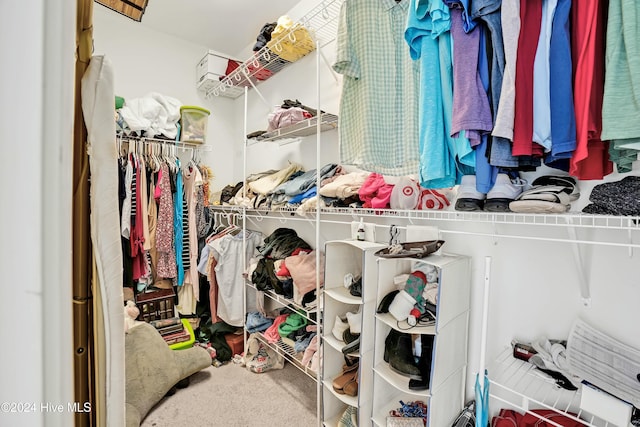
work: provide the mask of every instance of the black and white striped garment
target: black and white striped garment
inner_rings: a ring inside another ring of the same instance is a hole
[[[182,217],[183,239],[182,261],[185,272],[190,268],[190,250],[189,229],[188,212],[189,214],[187,199],[188,196],[184,190],[183,193],[182,201],[183,211]]]
[[[138,165],[135,159],[132,155],[130,160],[133,167],[133,171],[131,185],[131,228],[135,227],[136,217],[137,199],[136,194],[137,196],[137,179],[136,174],[137,176]]]

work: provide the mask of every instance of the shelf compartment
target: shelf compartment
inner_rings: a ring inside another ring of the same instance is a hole
[[[531,413],[529,409],[549,409],[591,427],[615,427],[613,424],[580,410],[580,403],[581,389],[570,391],[557,387],[552,379],[537,369],[530,363],[514,358],[511,352],[511,348],[506,347],[488,368],[490,386],[489,390],[491,398],[498,401],[517,408],[521,411]],[[550,421],[546,421],[554,425],[558,425]]]
[[[405,321],[399,322],[389,313],[376,313],[376,319],[377,319],[393,329],[405,333],[427,335],[435,335],[436,331],[435,325],[423,326],[417,326],[412,327]]]
[[[392,370],[387,362],[381,362],[374,366],[374,372],[397,390],[420,398],[427,399],[431,396],[430,390],[416,391],[408,389],[408,385],[410,378],[402,375]]]
[[[337,352],[342,353],[342,348],[347,344],[342,341],[338,340],[332,335],[328,335],[324,337],[325,344],[326,343],[332,348],[336,350]],[[359,351],[354,352],[350,353],[347,355],[354,357],[359,357]]]
[[[301,26],[307,30],[314,41],[321,48],[335,39],[337,33],[338,17],[343,0],[324,1],[302,17],[289,29],[254,54],[230,73],[219,81],[213,81],[206,85],[205,97],[220,96],[235,99],[242,95],[246,87],[250,88],[270,78],[293,63],[281,59],[276,55],[282,42],[294,42],[296,38],[295,33]],[[315,50],[314,46],[305,56]],[[272,52],[269,46],[273,46],[274,50]]]
[[[256,333],[257,337],[264,343],[284,357],[286,361],[292,363],[293,365],[312,379],[317,382],[318,380],[317,373],[314,371],[302,365],[301,360],[303,353],[296,353],[292,347],[285,343],[281,340],[275,343],[270,343],[262,333]]]
[[[299,138],[316,134],[317,130],[318,117],[316,116],[302,121],[295,124],[271,131],[251,140],[257,143],[287,139]],[[321,128],[321,132],[332,130],[337,128],[338,124],[338,116],[333,114],[325,113],[321,115],[321,120],[320,124]]]
[[[351,396],[344,394],[337,393],[333,388],[332,384],[332,380],[324,380],[323,382],[325,389],[331,393],[332,395],[345,404],[351,406],[358,407],[358,396]]]
[[[324,290],[325,294],[333,299],[342,303],[356,305],[360,305],[363,303],[361,297],[357,297],[350,294],[349,290],[343,286],[327,289]]]

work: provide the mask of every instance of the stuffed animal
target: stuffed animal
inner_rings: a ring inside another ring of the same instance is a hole
[[[139,317],[140,311],[133,300],[128,300],[124,308],[124,327],[125,333],[131,328],[143,322],[135,320]]]

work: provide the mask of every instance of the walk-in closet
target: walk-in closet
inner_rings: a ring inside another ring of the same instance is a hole
[[[55,321],[74,357],[55,356],[65,368],[54,375],[44,361],[42,378],[24,383],[46,395],[69,396],[58,422],[87,426],[264,426],[383,427],[555,426],[620,427],[640,426],[640,344],[636,316],[640,292],[637,267],[640,247],[640,124],[639,4],[631,0],[283,0],[266,2],[94,1],[60,17],[49,16],[43,34],[54,35],[56,25],[78,12],[77,53],[75,143],[64,145],[65,126],[53,127],[52,93],[44,92],[39,125],[58,145],[30,148],[43,167],[36,187],[42,213],[60,207],[50,218],[43,214],[35,231],[24,224],[32,215],[6,217],[8,242],[22,242],[17,230],[44,243],[36,252],[42,273],[24,271],[26,279],[45,285],[44,277],[88,285],[59,293],[74,304]],[[71,57],[62,56],[51,70],[70,81],[55,93],[72,112]],[[33,424],[2,406],[0,425],[35,425],[51,416],[38,402]],[[59,299],[39,314],[43,344],[48,315],[58,314]],[[41,66],[66,44],[49,37]],[[19,255],[3,251],[2,272],[15,269]],[[6,194],[6,200],[24,200],[30,181]],[[4,167],[16,183],[24,174],[24,165]],[[16,411],[35,398],[21,389]],[[69,377],[76,382],[58,391],[51,383]],[[48,163],[58,146],[60,163]],[[6,371],[8,384],[16,381],[15,372]]]

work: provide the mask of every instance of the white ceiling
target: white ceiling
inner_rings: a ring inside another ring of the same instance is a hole
[[[147,8],[140,24],[207,47],[232,56],[236,55],[255,42],[257,35],[264,24],[268,22],[275,22],[279,16],[285,14],[301,0],[237,0],[233,1],[211,0],[149,0]]]

